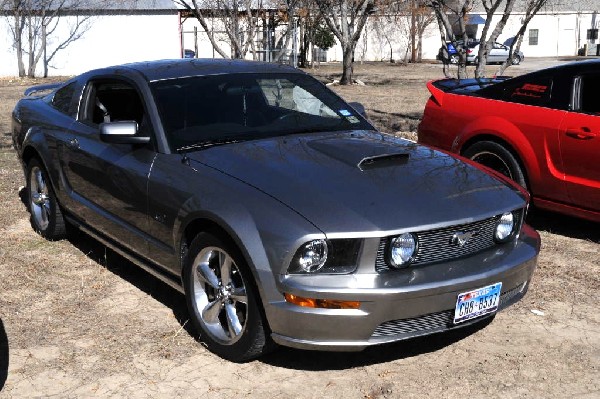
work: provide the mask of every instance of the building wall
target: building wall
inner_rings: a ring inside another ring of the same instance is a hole
[[[92,26],[81,39],[74,42],[65,49],[59,52],[51,62],[49,76],[64,76],[75,75],[91,69],[131,62],[160,59],[175,58],[180,58],[180,47],[178,15],[175,13],[170,15],[114,15],[95,17],[91,21]],[[0,76],[17,76],[18,72],[16,56],[12,44],[7,18],[3,16],[0,20],[0,43],[6,43],[0,49]],[[57,30],[61,32],[58,37],[67,35],[74,17],[63,17]],[[36,76],[42,76],[43,70],[43,65],[40,59],[36,72]]]
[[[575,56],[580,48],[587,42],[586,37],[587,30],[592,27],[593,12],[573,13],[564,12],[549,14],[539,13],[530,21],[521,46],[521,51],[528,57]],[[394,60],[403,60],[410,56],[406,49],[409,48],[408,17],[398,17],[379,21],[372,17],[367,24],[363,33],[363,37],[356,47],[355,61],[363,60],[368,61],[390,61],[390,45],[392,50],[391,55]],[[435,59],[441,45],[439,30],[435,21],[427,27],[423,36],[423,59]],[[513,14],[509,19],[503,31],[497,41],[501,43],[508,43],[520,28],[523,14]],[[342,57],[341,45],[338,44],[328,51],[327,57],[329,61],[341,61]],[[529,44],[529,31],[533,29],[538,29],[538,45]],[[491,30],[502,16],[498,15],[492,19]],[[478,25],[477,30],[478,38],[484,25]]]

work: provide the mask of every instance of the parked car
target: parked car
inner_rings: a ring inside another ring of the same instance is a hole
[[[487,58],[487,64],[496,63],[504,63],[509,57],[510,52],[510,48],[505,45],[500,43],[494,42],[490,51]],[[467,50],[467,62],[472,63],[478,63],[479,43]],[[519,51],[512,54],[512,64],[517,65],[521,63],[525,58],[523,52]]]
[[[430,94],[418,132],[418,142],[462,155],[506,175],[528,189],[533,196],[533,203],[538,207],[600,222],[600,164],[597,159],[600,152],[600,59],[567,64],[504,80],[454,80],[448,79],[428,82]]]
[[[513,181],[485,173],[481,167],[427,147],[377,132],[358,110],[361,106],[348,104],[314,78],[292,67],[256,62],[194,59],[130,64],[88,72],[55,87],[51,94],[35,97],[36,87],[13,110],[12,137],[25,174],[32,227],[50,240],[64,237],[68,229],[88,233],[185,294],[191,321],[210,350],[227,359],[241,361],[260,356],[275,343],[302,348],[326,350],[360,350],[364,347],[459,328],[489,317],[520,299],[527,291],[541,246],[538,234],[524,223],[529,195]]]
[[[438,52],[437,59],[443,61],[447,58],[447,63],[453,64],[457,64],[459,61],[459,57],[458,52],[454,45],[451,41],[447,41],[446,46],[448,55],[446,56],[444,55],[445,51],[443,45]],[[467,42],[467,55],[476,45],[477,47],[480,41],[472,39]],[[465,42],[461,40],[457,41],[457,45],[461,45]]]

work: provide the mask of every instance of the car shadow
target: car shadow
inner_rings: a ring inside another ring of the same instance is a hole
[[[552,212],[538,209],[534,209],[528,216],[527,223],[539,231],[544,231],[565,236],[571,238],[587,240],[596,243],[600,243],[600,223],[597,223]]]
[[[0,318],[0,392],[1,392],[6,382],[8,376],[9,358],[9,348],[8,337],[4,327],[3,321]]]
[[[74,228],[69,233],[68,239],[74,246],[91,260],[106,268],[109,271],[137,288],[141,291],[150,296],[172,310],[173,314],[184,330],[188,332],[191,336],[196,337],[197,335],[188,321],[189,317],[184,296],[176,290],[152,275],[142,269],[135,264],[104,245],[92,237]]]
[[[397,342],[369,347],[360,352],[333,352],[302,350],[285,347],[280,347],[275,351],[257,360],[269,365],[297,370],[308,371],[343,370],[409,358],[437,351],[458,342],[484,328],[492,322],[493,317],[459,329],[401,341]]]
[[[493,318],[489,318],[460,329],[390,344],[386,344],[368,348],[361,352],[329,352],[302,350],[284,347],[279,347],[274,352],[257,359],[266,364],[286,368],[301,370],[340,370],[417,356],[423,354],[433,352],[448,346],[465,338],[488,325]],[[108,248],[98,241],[84,233],[77,231],[70,234],[69,241],[91,260],[99,264],[172,310],[174,315],[184,330],[197,341],[201,342],[196,332],[189,322],[189,316],[184,296],[117,253]]]

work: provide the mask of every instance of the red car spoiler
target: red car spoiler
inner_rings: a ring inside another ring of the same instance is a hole
[[[444,91],[438,88],[434,85],[433,84],[434,80],[430,80],[426,85],[432,96],[431,98],[437,105],[442,106],[444,94],[445,94]]]

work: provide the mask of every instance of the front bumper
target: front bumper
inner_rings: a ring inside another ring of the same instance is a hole
[[[521,235],[515,243],[497,247],[463,259],[383,273],[356,273],[351,275],[323,276],[282,276],[279,286],[280,291],[304,297],[356,301],[361,301],[360,309],[317,309],[297,306],[283,301],[271,302],[266,310],[274,341],[282,345],[305,349],[349,351],[357,351],[369,346],[430,334],[466,326],[491,315],[454,325],[453,316],[458,294],[502,281],[502,292],[499,311],[521,299],[527,291],[536,264],[540,246],[540,236],[528,226],[524,226]]]

